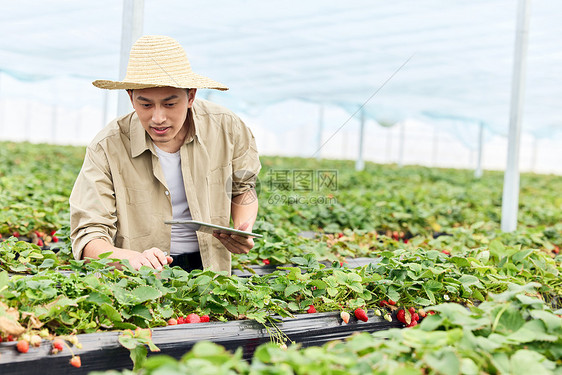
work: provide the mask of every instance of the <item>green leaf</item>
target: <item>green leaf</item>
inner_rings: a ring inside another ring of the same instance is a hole
[[[447,349],[443,349],[433,353],[427,353],[423,358],[430,368],[434,370],[438,373],[447,374],[460,374],[460,361],[456,354],[452,351]]]
[[[526,375],[530,374],[537,375],[550,375],[557,365],[553,362],[547,360],[544,356],[537,352],[529,350],[521,349],[516,352],[510,359],[511,370],[510,373],[514,375]]]
[[[131,315],[140,317],[148,321],[152,320],[153,318],[152,314],[148,307],[147,307],[143,305],[135,305],[131,310]]]
[[[285,288],[284,295],[287,297],[291,295],[300,290],[301,290],[301,286],[298,284],[290,284]]]
[[[100,312],[102,312],[110,321],[115,322],[121,322],[124,320],[123,319],[120,313],[113,306],[106,303],[105,303],[100,306]]]
[[[136,298],[138,302],[142,303],[150,300],[154,300],[161,297],[163,293],[159,290],[151,286],[146,285],[144,286],[140,286],[132,290],[132,295]]]
[[[97,292],[91,292],[88,296],[85,301],[91,303],[98,304],[96,305],[100,306],[105,303],[106,304],[112,304],[112,300],[105,294],[104,294]]]

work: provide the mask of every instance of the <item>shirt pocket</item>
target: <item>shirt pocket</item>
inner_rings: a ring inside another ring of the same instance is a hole
[[[127,201],[126,228],[123,228],[125,232],[128,232],[130,238],[136,238],[150,235],[153,224],[153,214],[152,199],[153,197],[149,189],[135,188],[126,187]]]

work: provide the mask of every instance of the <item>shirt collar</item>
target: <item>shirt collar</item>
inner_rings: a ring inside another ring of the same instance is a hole
[[[137,157],[147,150],[154,152],[152,145],[152,140],[141,124],[136,112],[133,112],[130,121],[131,154],[133,158]],[[188,109],[188,116],[187,116],[189,127],[189,131],[184,142],[184,145],[190,143],[195,139],[199,140],[199,132],[195,124],[195,105]]]

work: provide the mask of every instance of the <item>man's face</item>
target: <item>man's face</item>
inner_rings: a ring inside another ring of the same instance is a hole
[[[157,146],[166,151],[171,152],[177,151],[183,143],[187,130],[187,126],[183,127],[187,116],[187,111],[192,105],[195,97],[196,89],[189,90],[170,87],[153,88],[141,89],[129,91],[129,95],[133,106],[138,116],[143,127]]]

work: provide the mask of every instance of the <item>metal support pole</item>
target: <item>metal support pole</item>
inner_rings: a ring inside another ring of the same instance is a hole
[[[122,36],[121,37],[121,49],[119,71],[119,79],[125,78],[130,50],[134,42],[142,36],[143,24],[144,0],[123,0]],[[132,110],[129,98],[125,90],[120,90],[118,97],[118,117],[126,114]]]
[[[356,161],[356,165],[355,167],[356,171],[362,171],[364,168],[363,151],[364,139],[365,117],[364,111],[361,109],[360,127],[359,136],[359,149],[358,156]]]
[[[322,138],[324,123],[324,106],[325,105],[321,104],[319,110],[318,126],[317,141],[317,154],[316,158],[317,160],[321,160]]]
[[[482,167],[483,147],[483,137],[484,129],[483,122],[480,122],[479,127],[478,143],[478,147],[477,164],[474,176],[478,179],[482,177],[483,173]]]
[[[501,229],[505,232],[511,232],[515,230],[517,226],[517,222],[519,195],[519,185],[520,181],[519,170],[519,159],[521,127],[525,87],[526,57],[529,29],[530,0],[519,0],[516,37],[514,59],[514,67],[512,81],[512,89],[509,132],[508,137],[508,147],[507,164],[504,179],[502,206]]]
[[[109,90],[102,90],[103,92],[103,96],[102,101],[103,99],[102,119],[102,124],[101,128],[103,129],[107,124],[109,103]]]

